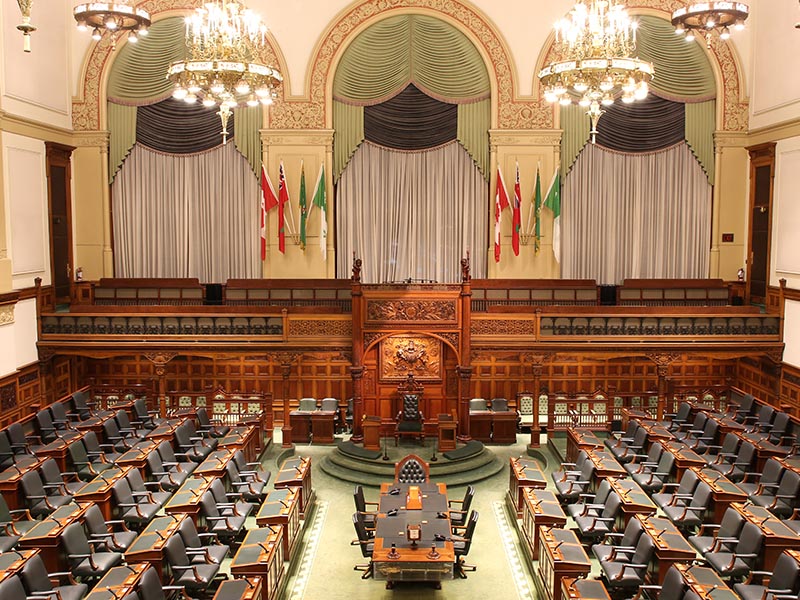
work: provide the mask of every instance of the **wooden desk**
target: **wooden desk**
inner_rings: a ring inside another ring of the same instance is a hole
[[[623,432],[627,428],[628,422],[632,419],[636,419],[640,424],[644,421],[651,421],[655,420],[655,416],[645,410],[638,408],[626,408],[624,407],[620,409],[621,419],[621,427]]]
[[[324,444],[334,444],[334,439],[336,416],[336,411],[323,411],[319,410],[311,413],[311,428],[313,443]]]
[[[40,551],[34,549],[32,550],[23,550],[0,553],[0,582],[20,573],[28,560]]]
[[[692,566],[685,564],[676,564],[676,567],[681,574],[685,582],[692,592],[700,598],[718,600],[740,600],[738,595],[733,592],[715,570],[710,568],[698,566]]]
[[[546,597],[550,600],[562,600],[562,579],[567,578],[581,578],[587,576],[591,568],[591,563],[575,533],[571,530],[542,527],[540,533],[539,563],[534,580],[540,592],[540,597]]]
[[[713,515],[714,523],[721,523],[723,515],[730,505],[735,502],[745,502],[748,496],[744,491],[716,470],[709,468],[698,468],[696,467],[691,469],[698,475],[699,479],[707,484],[711,488],[712,494],[712,503],[714,507],[714,513]]]
[[[284,568],[285,556],[283,550],[283,526],[276,526],[249,530],[235,555],[230,565],[231,574],[237,577],[259,577],[262,581],[261,600],[274,600],[277,596],[285,573]]]
[[[457,422],[451,418],[448,420],[442,420],[441,417],[438,423],[438,448],[440,452],[444,452],[451,451],[456,449],[457,433]]]
[[[745,425],[737,421],[729,414],[723,414],[710,411],[701,411],[709,418],[716,422],[718,426],[718,439],[723,439],[727,433],[733,432],[738,433],[745,431]]]
[[[517,518],[523,518],[524,502],[523,492],[525,488],[533,488],[542,489],[547,486],[547,481],[540,465],[537,461],[531,458],[511,458],[510,459],[510,474],[508,495],[517,515]]]
[[[604,443],[593,431],[586,429],[578,429],[570,427],[567,431],[566,462],[575,462],[580,451],[583,450],[587,451],[594,450],[603,451]]]
[[[189,515],[197,526],[200,510],[200,502],[205,492],[209,490],[211,483],[216,479],[213,477],[189,477],[173,495],[169,500],[164,507],[166,513],[171,514],[184,513]]]
[[[126,476],[134,468],[130,466],[119,467],[115,466],[108,469],[99,474],[93,479],[85,484],[74,496],[76,501],[89,502],[95,502],[101,510],[104,516],[107,521],[112,519],[112,489],[115,483]]]
[[[516,443],[517,424],[517,415],[515,411],[492,411],[492,442],[496,444],[512,444]]]
[[[623,530],[631,518],[636,514],[651,515],[656,513],[657,508],[650,498],[635,481],[630,479],[612,478],[608,480],[612,490],[619,496],[621,503],[622,522],[618,524],[620,530]]]
[[[135,446],[119,456],[113,463],[118,466],[129,466],[139,470],[143,478],[146,478],[147,462],[148,456],[153,452],[157,451],[158,443],[154,440],[146,440],[135,445]]]
[[[286,560],[290,560],[299,537],[300,528],[299,523],[300,519],[299,510],[301,489],[297,487],[277,489],[270,491],[256,514],[256,522],[260,527],[273,526],[281,526],[283,530],[283,554]]]
[[[661,443],[665,450],[669,452],[675,456],[676,481],[680,481],[685,471],[692,467],[698,467],[702,468],[706,466],[706,460],[681,442],[675,441],[662,441],[658,443]]]
[[[69,446],[73,443],[79,443],[84,437],[84,432],[79,432],[69,443],[61,438],[59,438],[43,446],[36,450],[35,454],[40,457],[47,458],[53,458],[58,465],[59,469],[62,473],[71,470],[68,466]]]
[[[628,475],[624,468],[610,452],[602,451],[589,451],[587,454],[588,458],[595,466],[595,470],[593,478],[593,485],[592,489],[596,489],[602,479],[611,478],[624,478]]]
[[[86,596],[84,600],[119,600],[137,591],[143,573],[148,569],[150,565],[145,563],[136,563],[123,566],[115,567],[109,570],[94,587],[92,591]]]
[[[263,594],[263,585],[261,577],[249,577],[223,581],[220,585],[212,600],[265,600],[270,597]]]
[[[730,505],[752,523],[756,525],[761,529],[765,536],[761,552],[761,560],[756,563],[755,569],[772,571],[778,558],[783,551],[790,548],[800,548],[800,537],[790,528],[765,508],[759,506],[734,503]]]
[[[651,560],[648,575],[651,581],[661,585],[668,570],[673,563],[690,563],[697,558],[696,550],[688,542],[674,524],[669,519],[652,516],[637,515],[633,518],[639,519],[643,526],[644,533],[652,539],[655,545],[655,559]]]
[[[523,488],[523,519],[522,529],[530,556],[534,561],[539,559],[539,537],[541,527],[556,528],[563,528],[567,519],[556,496],[551,492],[543,489]]]
[[[236,450],[232,448],[216,449],[208,455],[197,467],[192,473],[192,477],[199,477],[227,479],[227,465],[232,460]]]
[[[471,438],[484,443],[491,443],[492,412],[488,411],[469,411],[469,428]]]
[[[125,559],[128,564],[135,563],[150,563],[157,571],[160,579],[164,576],[163,565],[165,560],[164,549],[166,543],[177,531],[183,521],[189,517],[185,514],[170,514],[154,518],[137,537],[125,553]]]
[[[168,441],[172,443],[174,439],[174,434],[178,427],[184,423],[187,417],[171,419],[152,430],[145,436],[145,440],[154,440],[157,444],[163,441]]]
[[[307,443],[311,441],[311,411],[291,411],[289,416],[293,443]]]
[[[282,465],[274,481],[274,489],[280,489],[291,487],[300,487],[302,491],[300,499],[300,517],[305,519],[307,514],[311,512],[314,500],[314,491],[312,487],[311,476],[311,457],[298,457],[287,458]]]
[[[103,427],[104,423],[110,419],[114,419],[115,413],[113,412],[109,412],[101,415],[92,416],[89,418],[75,424],[76,429],[83,432],[92,431],[98,436],[98,439],[103,440],[105,439]]]
[[[48,572],[57,572],[70,569],[62,546],[61,539],[64,529],[69,525],[82,519],[91,503],[86,503],[71,503],[60,507],[25,533],[17,543],[22,548],[39,549]]]
[[[426,581],[438,584],[443,580],[452,579],[454,572],[455,554],[452,541],[445,541],[451,537],[451,524],[447,514],[446,487],[429,482],[417,485],[393,483],[381,488],[387,491],[380,496],[373,551],[373,572],[375,579],[387,582],[387,587],[392,587],[396,582],[411,581]],[[407,498],[412,487],[418,488],[421,495],[421,509],[406,508]],[[421,525],[421,539],[417,544],[405,539],[408,524]],[[392,494],[391,489],[397,489],[398,493]],[[435,537],[441,537],[443,541],[437,541]],[[387,515],[392,510],[392,516]]]
[[[651,444],[661,440],[673,440],[675,435],[664,426],[656,422],[648,420],[638,421],[640,425],[647,433],[647,442]]]
[[[589,579],[562,578],[562,597],[566,600],[611,600],[611,599],[602,581]]]
[[[13,466],[6,469],[0,473],[0,492],[3,496],[10,510],[18,509],[25,506],[26,502],[23,500],[20,488],[20,483],[22,476],[29,471],[38,469],[46,459],[45,457],[24,456],[19,458],[17,463]]]
[[[217,449],[224,449],[229,448],[242,451],[247,462],[255,462],[258,458],[259,454],[258,447],[258,431],[256,425],[249,425],[245,426],[239,426],[232,428],[227,435],[219,439]]]

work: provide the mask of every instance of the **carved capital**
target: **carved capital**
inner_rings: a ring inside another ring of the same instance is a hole
[[[267,358],[273,362],[279,363],[283,367],[290,367],[299,359],[302,354],[297,352],[274,352],[267,354]]]
[[[365,367],[361,366],[354,366],[350,368],[351,379],[356,380],[360,380],[364,375],[365,371]]]
[[[775,348],[777,349],[772,349],[766,352],[766,355],[769,360],[778,365],[781,365],[783,361],[783,348]]]
[[[681,358],[681,355],[677,353],[650,353],[645,356],[657,365],[657,372],[659,377],[666,377],[668,374],[670,365]]]
[[[9,304],[7,305],[0,306],[0,326],[14,323],[14,304]]]
[[[545,363],[551,359],[554,355],[551,353],[532,353],[528,352],[520,354],[519,359],[523,365],[541,369]]]
[[[473,372],[473,366],[468,366],[458,365],[456,368],[459,377],[463,380],[470,380]]]

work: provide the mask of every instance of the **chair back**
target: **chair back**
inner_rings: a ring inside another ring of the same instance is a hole
[[[92,503],[85,512],[84,521],[90,534],[105,534],[109,532],[105,520],[105,518],[101,510],[96,504]]]
[[[45,496],[46,494],[41,477],[38,471],[32,470],[23,474],[20,480],[21,485],[25,496],[30,499],[33,496]]]
[[[320,409],[321,411],[334,412],[338,410],[338,400],[334,398],[329,397],[322,399]]]
[[[87,430],[82,438],[83,444],[87,453],[98,453],[103,452],[96,434],[95,431]]]
[[[366,503],[363,488],[361,485],[355,485],[353,495],[356,511],[361,512],[367,512]]]
[[[659,596],[659,600],[682,600],[686,591],[687,585],[681,573],[675,565],[670,567],[665,576]]]
[[[733,432],[730,432],[725,435],[721,448],[719,452],[723,454],[731,454],[735,453],[740,444],[741,438]]]
[[[769,581],[769,586],[771,589],[784,590],[790,590],[790,595],[796,595],[800,589],[800,565],[788,554],[782,553],[778,558],[773,568],[772,576]]]
[[[395,481],[398,483],[425,483],[429,481],[429,465],[423,459],[416,455],[412,454],[400,460],[395,466]]]
[[[359,513],[353,513],[352,518],[354,527],[363,558],[371,558],[372,554],[372,546],[370,543],[370,538],[363,520],[359,518]]]
[[[680,480],[679,485],[676,491],[676,494],[681,495],[685,495],[692,494],[700,481],[696,472],[689,469],[687,469],[682,476]]]
[[[491,401],[491,410],[495,412],[506,412],[509,410],[508,405],[508,400],[505,398],[493,398]]]
[[[29,595],[38,595],[37,592],[42,592],[47,593],[52,591],[53,587],[43,560],[40,554],[35,554],[26,561],[22,569],[19,573],[20,578]]]
[[[623,532],[623,535],[621,539],[620,545],[625,547],[635,547],[640,537],[644,530],[642,523],[638,519],[632,518],[628,522]]]
[[[316,399],[310,397],[300,398],[298,410],[305,412],[314,412],[317,408]]]
[[[202,546],[202,543],[193,520],[190,518],[188,519],[184,519],[178,529],[178,532],[186,548],[198,548]]]
[[[781,479],[784,469],[784,468],[778,461],[773,458],[768,458],[762,471],[761,477],[758,481],[762,484],[778,484]]]
[[[22,581],[19,577],[13,575],[0,582],[0,597],[5,598],[23,599],[27,597]]]
[[[82,558],[71,558],[70,561],[73,565],[73,567],[81,562],[87,554],[93,554],[81,522],[75,522],[67,526],[62,533],[62,540],[65,550],[68,555],[82,555]]]
[[[466,490],[461,507],[461,511],[465,513],[470,510],[472,500],[475,494],[475,488],[473,485],[469,485]]]
[[[649,535],[641,535],[635,545],[635,549],[631,559],[631,563],[636,564],[648,565],[650,562],[655,551],[655,545],[652,539]],[[644,573],[642,573],[642,580],[644,577]]]
[[[732,507],[728,507],[724,513],[717,533],[717,537],[722,538],[738,538],[746,520],[742,514]]]
[[[54,485],[63,484],[62,474],[61,473],[57,463],[51,456],[41,464],[39,468],[40,473],[44,482],[49,485]]]
[[[469,412],[484,412],[488,410],[488,408],[486,400],[482,398],[472,398],[469,403]]]
[[[39,431],[43,441],[48,441],[56,438],[55,428],[50,411],[47,409],[43,409],[36,413],[36,417],[35,417]]]
[[[419,408],[419,395],[415,394],[403,394],[402,415],[402,420],[407,421],[414,421],[421,420],[422,418]]]
[[[66,408],[62,402],[55,402],[49,406],[54,421],[57,421],[61,423],[66,423],[68,419]]]
[[[464,536],[465,540],[463,548],[457,553],[464,556],[468,554],[472,543],[479,515],[478,511],[473,510],[470,514],[465,531]]]
[[[196,410],[196,417],[201,429],[209,428],[212,425],[206,407],[198,407]]]
[[[149,568],[145,570],[140,579],[138,591],[140,600],[166,600],[162,586],[162,582],[155,568]]]
[[[190,560],[186,551],[186,548],[180,535],[172,535],[166,542],[164,546],[165,560],[172,566],[189,566]]]
[[[761,548],[765,537],[761,528],[757,525],[748,521],[744,523],[739,540],[736,546],[735,553],[740,555],[747,554],[760,555]],[[752,567],[756,561],[751,557],[742,559]]]

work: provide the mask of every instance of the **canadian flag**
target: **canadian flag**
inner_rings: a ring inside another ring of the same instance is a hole
[[[266,232],[266,212],[279,205],[278,200],[271,182],[264,167],[262,165],[261,182],[261,210],[260,233],[260,252],[262,261],[266,261],[266,249],[267,245]]]
[[[498,166],[497,175],[497,179],[495,205],[495,219],[494,252],[496,262],[500,262],[501,246],[501,231],[502,211],[510,207],[509,199],[506,191],[505,186],[500,168]]]

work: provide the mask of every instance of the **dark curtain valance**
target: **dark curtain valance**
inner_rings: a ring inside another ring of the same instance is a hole
[[[399,94],[384,103],[364,108],[364,133],[367,140],[386,147],[403,150],[416,150],[432,148],[456,139],[458,126],[458,105],[441,102],[428,96],[411,84]]]
[[[136,141],[157,151],[175,154],[187,154],[205,151],[222,144],[220,117],[216,114],[219,108],[207,108],[199,104],[188,104],[182,101],[170,98],[159,103],[138,107],[136,123]],[[233,139],[234,131],[234,119],[230,118],[228,124],[229,138]]]
[[[597,144],[610,149],[625,152],[647,152],[668,147],[683,141],[685,134],[685,105],[680,102],[673,102],[651,94],[646,99],[632,104],[617,102],[607,108],[598,123]]]

